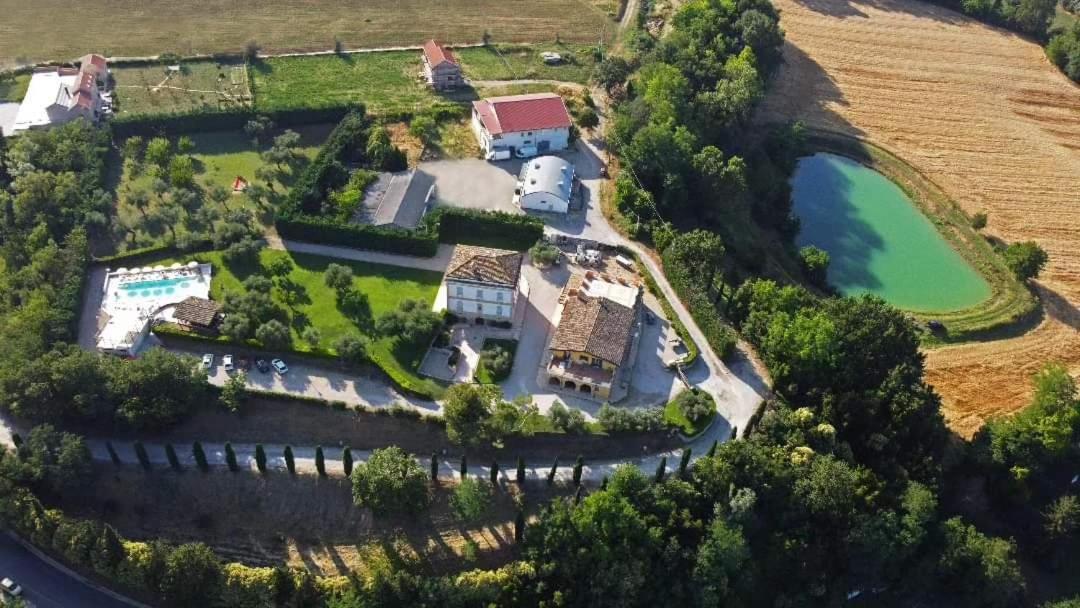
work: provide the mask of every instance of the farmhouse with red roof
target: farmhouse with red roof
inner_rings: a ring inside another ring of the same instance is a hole
[[[26,93],[17,112],[11,131],[15,132],[61,124],[79,118],[97,121],[107,112],[110,100],[107,93],[102,92],[108,84],[108,69],[105,57],[95,54],[88,54],[79,59],[79,69],[64,67],[52,67],[35,70],[32,76]]]
[[[535,147],[537,153],[567,149],[569,142],[569,137],[572,121],[563,99],[555,93],[530,94],[489,98],[473,102],[472,126],[485,157],[490,159],[497,158],[497,151],[504,150],[512,154],[522,147]]]
[[[449,48],[443,46],[434,40],[430,40],[423,45],[422,63],[424,79],[436,90],[448,90],[460,86],[463,82],[461,66]]]

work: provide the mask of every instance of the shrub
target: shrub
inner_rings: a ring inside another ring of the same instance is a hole
[[[1003,254],[1006,263],[1018,280],[1023,281],[1037,277],[1047,262],[1048,258],[1046,251],[1033,241],[1015,243],[1008,245]]]
[[[799,255],[801,267],[808,280],[815,285],[822,287],[827,286],[827,271],[830,259],[828,253],[814,246],[804,246],[799,251]]]
[[[480,354],[477,372],[477,376],[483,378],[482,382],[491,383],[497,383],[508,377],[512,369],[516,347],[516,341],[511,345],[506,345],[504,340],[497,343],[492,343],[490,347],[486,344]]]
[[[658,431],[664,428],[663,411],[658,408],[654,408],[639,410],[633,410],[617,408],[605,403],[598,411],[597,419],[602,428],[609,433],[630,432],[647,432]]]
[[[557,429],[570,434],[583,434],[587,432],[588,428],[587,422],[584,415],[580,410],[568,408],[559,401],[555,401],[550,408],[548,414],[553,426]]]
[[[477,521],[486,513],[490,506],[492,498],[491,485],[474,477],[466,477],[461,480],[450,499],[451,506],[454,511],[464,522],[469,523]]]
[[[695,423],[711,415],[715,410],[715,403],[712,397],[706,392],[695,389],[691,389],[681,393],[673,400],[680,412],[689,420]]]
[[[550,266],[558,260],[561,254],[559,248],[543,240],[539,240],[535,245],[529,249],[530,258],[534,264],[540,267]]]
[[[971,218],[971,227],[976,230],[980,230],[984,229],[987,225],[988,221],[988,216],[986,212],[976,212]]]
[[[272,319],[260,325],[256,330],[255,337],[265,347],[272,350],[280,350],[287,349],[291,346],[292,338],[289,328],[280,321],[276,319]]]
[[[427,508],[430,501],[427,476],[416,460],[395,446],[375,450],[367,462],[361,463],[354,468],[352,479],[354,502],[359,506],[370,508],[376,514],[400,513],[415,514]]]

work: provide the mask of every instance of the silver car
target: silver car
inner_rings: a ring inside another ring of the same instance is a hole
[[[9,578],[3,578],[0,582],[0,589],[5,594],[11,597],[19,597],[22,595],[23,591],[22,587]]]

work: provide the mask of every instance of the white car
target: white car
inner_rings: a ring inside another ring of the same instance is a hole
[[[525,146],[521,146],[515,149],[515,153],[516,157],[521,159],[530,158],[535,156],[539,153],[537,147],[530,145]]]
[[[233,360],[233,355],[229,354],[223,356],[223,369],[228,373],[234,372],[235,368]]]
[[[23,591],[22,587],[9,578],[3,578],[0,582],[0,589],[6,594],[12,597],[19,597],[22,595]]]
[[[287,373],[289,368],[288,367],[283,360],[276,358],[271,361],[271,364],[277,373],[283,375]]]
[[[203,355],[202,360],[202,367],[208,371],[213,365],[214,361],[214,354],[208,353]]]

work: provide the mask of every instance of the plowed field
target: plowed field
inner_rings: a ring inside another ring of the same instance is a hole
[[[1075,375],[1080,373],[1080,164],[1080,89],[1051,66],[1038,45],[944,9],[912,0],[775,0],[782,11],[782,24],[787,34],[785,61],[762,112],[763,120],[801,119],[810,125],[864,138],[894,152],[945,190],[967,213],[986,211],[989,215],[987,234],[1007,241],[1036,240],[1051,254],[1039,286],[1047,317],[1033,330],[1017,338],[941,348],[927,352],[928,379],[944,397],[948,422],[960,435],[971,436],[988,416],[1015,411],[1026,404],[1031,392],[1030,376],[1047,360],[1065,361]]]

